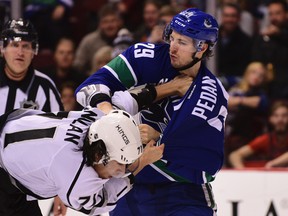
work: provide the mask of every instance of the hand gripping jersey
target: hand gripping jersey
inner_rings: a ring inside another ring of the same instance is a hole
[[[0,157],[1,165],[13,178],[14,184],[21,190],[29,195],[28,199],[43,199],[53,197],[58,195],[67,206],[87,214],[99,214],[109,211],[115,207],[116,201],[131,189],[129,177],[121,178],[101,179],[92,167],[87,167],[84,162],[83,153],[80,149],[83,145],[83,141],[91,124],[101,117],[103,113],[95,108],[81,111],[46,113],[41,111],[20,109],[13,112],[9,115],[1,117]]]

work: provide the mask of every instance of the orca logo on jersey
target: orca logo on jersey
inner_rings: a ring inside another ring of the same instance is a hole
[[[123,140],[126,145],[128,145],[130,142],[127,136],[124,131],[119,124],[118,126],[117,124],[116,128]]]

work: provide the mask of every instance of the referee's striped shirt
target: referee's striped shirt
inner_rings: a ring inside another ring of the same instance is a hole
[[[54,111],[58,111],[63,110],[63,104],[62,106],[60,95],[53,81],[46,75],[36,70],[35,71],[31,65],[29,68],[26,77],[21,81],[14,81],[9,79],[6,75],[4,71],[4,66],[5,62],[2,60],[0,63],[0,96],[1,100],[0,105],[0,115],[17,108],[29,108],[42,110],[47,112]]]

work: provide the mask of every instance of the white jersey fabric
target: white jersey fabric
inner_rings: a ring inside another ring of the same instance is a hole
[[[84,162],[83,153],[80,149],[83,145],[83,142],[90,125],[102,116],[102,112],[95,108],[88,109],[90,110],[48,113],[36,110],[28,110],[20,109],[11,113],[8,117],[5,125],[2,129],[0,140],[1,155],[1,166],[15,179],[34,194],[43,198],[49,198],[58,195],[65,204],[75,209],[92,215],[107,212],[114,208],[117,200],[131,189],[130,181],[128,177],[122,178],[101,179],[92,167],[87,167]]]

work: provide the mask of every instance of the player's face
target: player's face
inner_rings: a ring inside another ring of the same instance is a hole
[[[196,53],[196,50],[194,46],[192,38],[182,35],[174,31],[173,31],[170,36],[170,60],[173,67],[178,68],[179,68],[188,64],[192,61],[192,56],[195,51]]]
[[[285,133],[287,131],[288,121],[288,109],[286,107],[282,106],[283,107],[279,107],[275,110],[270,118],[270,122],[272,125],[275,131],[275,132],[280,133]]]
[[[31,42],[21,41],[12,41],[8,43],[8,44],[3,51],[4,51],[4,57],[6,61],[6,63],[5,72],[8,77],[13,80],[22,80],[25,76],[29,66],[34,56],[34,51],[32,47],[32,43]]]
[[[97,172],[100,177],[105,179],[115,177],[113,178],[118,178],[122,177],[125,173],[126,167],[124,164],[121,164],[114,160],[110,161],[109,161],[107,165],[104,166],[103,164],[95,165],[98,166],[98,170],[95,166]],[[100,169],[99,170],[99,165],[102,168]]]

